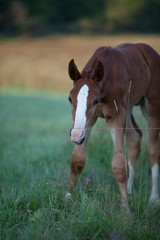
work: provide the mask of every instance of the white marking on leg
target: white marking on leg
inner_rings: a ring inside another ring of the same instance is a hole
[[[158,179],[159,171],[159,167],[157,163],[156,163],[152,166],[151,170],[152,174],[152,186],[151,195],[149,201],[151,203],[153,202],[157,204],[160,204],[160,201],[158,193]]]
[[[129,176],[127,184],[127,192],[130,194],[132,194],[133,181],[134,175],[134,167],[129,163],[131,162],[128,162],[129,170]]]
[[[77,140],[83,135],[85,135],[86,118],[87,102],[87,101],[89,89],[87,85],[83,85],[79,92],[77,96],[77,107],[75,115],[75,120],[73,128],[71,132],[71,136],[72,138],[76,138]],[[73,139],[73,140],[74,141],[76,139]]]
[[[110,130],[112,138],[114,144],[115,146],[115,129],[114,128],[110,128]]]
[[[71,193],[67,192],[65,196],[66,199],[71,199]]]

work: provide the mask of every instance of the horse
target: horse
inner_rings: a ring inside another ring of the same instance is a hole
[[[160,160],[160,55],[149,45],[142,43],[130,44],[132,43],[125,43],[114,47],[99,47],[94,53],[80,73],[73,59],[69,62],[68,71],[70,77],[73,82],[73,87],[68,98],[71,104],[73,125],[70,131],[71,140],[75,145],[72,153],[71,162],[71,173],[68,190],[68,196],[70,196],[79,176],[84,168],[86,159],[86,145],[92,128],[99,117],[104,118],[112,136],[114,147],[114,153],[112,161],[112,170],[119,187],[121,196],[121,206],[129,217],[130,213],[127,197],[127,192],[131,194],[132,190],[135,164],[141,149],[141,144],[142,132],[138,126],[133,115],[132,110],[135,105],[140,105],[142,112],[148,123],[148,139],[146,144],[149,162],[151,166],[152,180],[152,188],[149,202],[159,204],[160,200],[158,193],[158,179]],[[126,158],[124,146],[124,138],[125,136],[128,155]]]

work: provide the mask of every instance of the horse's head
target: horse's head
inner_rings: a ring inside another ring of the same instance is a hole
[[[73,126],[71,129],[70,133],[71,137],[71,141],[79,145],[83,143],[85,139],[85,135],[86,129],[90,127],[96,116],[96,110],[97,106],[100,101],[100,93],[101,85],[100,83],[102,79],[104,74],[104,70],[102,62],[98,61],[98,60],[93,63],[93,65],[89,71],[83,71],[81,75],[76,66],[74,62],[74,60],[71,60],[68,68],[70,77],[73,81],[74,86],[70,93],[69,98],[70,103],[71,101],[72,110]]]

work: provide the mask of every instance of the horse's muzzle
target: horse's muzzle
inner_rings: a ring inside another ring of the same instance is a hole
[[[72,128],[70,131],[71,141],[76,144],[79,145],[83,144],[83,143],[85,140],[85,130],[83,129],[78,129]]]

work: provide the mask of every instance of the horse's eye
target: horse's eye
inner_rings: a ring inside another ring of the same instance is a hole
[[[68,99],[70,102],[71,104],[72,102],[72,101],[71,97],[68,97]]]
[[[97,105],[99,101],[97,100],[99,99],[95,99],[93,103],[93,105]]]

